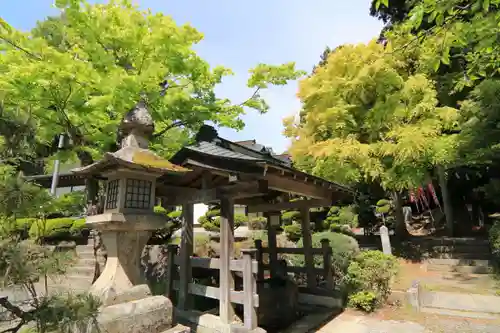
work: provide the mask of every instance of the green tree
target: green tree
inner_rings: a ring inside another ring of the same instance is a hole
[[[214,89],[231,70],[221,66],[212,67],[191,48],[203,38],[202,34],[189,25],[178,26],[169,16],[140,10],[129,1],[111,1],[105,4],[90,4],[85,1],[61,0],[54,5],[61,11],[61,16],[44,20],[28,34],[17,30],[0,20],[0,99],[6,109],[15,109],[31,115],[36,127],[35,136],[40,143],[49,143],[60,133],[68,134],[72,149],[57,156],[64,160],[78,160],[84,165],[91,163],[104,152],[114,149],[120,137],[117,129],[123,115],[142,99],[151,111],[156,124],[153,145],[161,153],[167,154],[184,142],[190,130],[194,130],[208,120],[218,125],[239,129],[244,125],[240,117],[248,108],[266,113],[268,106],[258,93],[270,85],[282,85],[304,74],[296,69],[293,62],[277,66],[261,64],[250,70],[248,87],[256,90],[251,97],[240,103],[234,103],[226,98],[216,96]],[[97,186],[89,184],[91,199],[97,194]],[[174,142],[174,148],[168,146],[170,141]]]
[[[66,270],[73,262],[72,256],[59,252],[53,252],[47,248],[29,241],[21,241],[15,231],[16,216],[43,215],[45,209],[49,209],[50,198],[45,190],[26,182],[16,174],[12,167],[1,166],[0,171],[0,196],[2,200],[0,207],[0,281],[2,288],[17,286],[22,288],[30,297],[28,310],[11,303],[7,297],[0,297],[0,305],[13,315],[17,322],[16,326],[6,331],[18,333],[25,324],[34,324],[38,333],[52,332],[56,330],[63,332],[72,332],[78,323],[86,323],[96,317],[100,306],[99,301],[91,295],[85,293],[77,295],[70,294],[64,295],[50,295],[46,283],[43,295],[39,294],[40,288],[39,281],[44,278],[65,274]]]
[[[303,117],[296,123],[292,118],[285,121],[285,134],[293,140],[290,152],[299,165],[308,165],[312,173],[345,183],[358,182],[362,180],[379,182],[385,189],[393,192],[397,222],[396,232],[401,236],[407,233],[402,215],[400,194],[402,190],[414,187],[422,183],[429,167],[444,164],[454,160],[457,135],[447,133],[457,126],[458,116],[457,108],[439,107],[434,82],[424,75],[414,71],[408,64],[407,54],[394,55],[382,45],[372,42],[366,45],[347,45],[331,54],[326,65],[320,68],[311,76],[301,81],[299,95],[303,105]]]

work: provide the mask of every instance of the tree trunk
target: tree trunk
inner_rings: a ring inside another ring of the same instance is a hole
[[[448,236],[453,236],[454,232],[454,225],[453,212],[450,195],[449,194],[447,184],[448,182],[444,166],[438,166],[437,168],[439,183],[441,190],[443,205],[446,221],[446,232]]]
[[[399,239],[403,239],[408,238],[410,234],[408,232],[402,208],[402,204],[401,193],[397,191],[394,191],[392,195],[393,199],[395,214],[396,221],[395,230],[396,237]]]

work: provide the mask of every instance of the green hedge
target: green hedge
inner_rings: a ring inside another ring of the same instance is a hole
[[[68,239],[75,237],[82,237],[84,232],[90,230],[85,224],[85,219],[63,218],[54,218],[56,219],[37,220],[32,221],[29,231],[29,237],[33,239],[55,239],[59,238],[63,239],[67,238]]]

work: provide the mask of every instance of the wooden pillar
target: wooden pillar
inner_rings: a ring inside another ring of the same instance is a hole
[[[263,281],[264,279],[264,272],[263,257],[262,240],[258,239],[254,241],[255,247],[257,251],[256,254],[256,259],[258,263],[258,269],[257,280],[259,281]]]
[[[254,298],[257,293],[256,278],[253,271],[252,267],[252,263],[255,256],[257,250],[253,249],[242,249],[241,251],[243,255],[243,274],[244,310],[244,326],[247,330],[252,331],[257,328],[257,319],[258,321],[257,308],[254,302]]]
[[[271,278],[276,277],[276,273],[278,264],[277,248],[276,231],[277,226],[279,226],[280,222],[281,212],[270,212],[266,214],[267,220],[268,241],[269,261],[270,266]]]
[[[303,242],[303,246],[305,258],[305,262],[307,279],[307,287],[312,288],[316,287],[316,277],[314,269],[314,258],[312,252],[312,240],[310,228],[310,217],[309,208],[301,208],[301,221]]]
[[[176,267],[175,262],[175,257],[177,254],[178,250],[178,246],[174,244],[169,244],[167,247],[167,257],[168,255],[167,264],[167,268],[166,285],[165,296],[170,299],[172,299],[173,293],[173,284],[175,276],[175,271]]]
[[[230,267],[230,263],[233,254],[234,232],[233,228],[234,224],[234,205],[232,200],[228,198],[222,198],[221,203],[220,232],[220,292],[219,313],[222,323],[226,324],[230,324],[234,316],[234,310],[230,301],[230,293],[233,288],[234,290],[234,281]]]
[[[182,213],[183,219],[182,223],[181,246],[180,250],[179,281],[179,293],[178,308],[185,311],[189,305],[189,285],[191,281],[192,272],[191,267],[191,257],[193,253],[194,245],[193,235],[194,215],[194,209],[193,204],[184,204],[182,208]]]
[[[330,247],[329,240],[327,239],[322,239],[321,242],[323,253],[323,271],[324,269],[323,277],[325,281],[326,285],[327,290],[332,290],[334,286],[333,278],[332,261],[332,248]]]

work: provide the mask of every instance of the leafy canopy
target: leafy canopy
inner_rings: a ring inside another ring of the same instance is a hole
[[[401,189],[411,187],[421,183],[429,166],[453,162],[457,136],[447,132],[457,127],[458,113],[456,109],[448,107],[439,107],[433,81],[423,74],[415,73],[404,55],[398,56],[389,52],[383,45],[372,42],[366,45],[346,45],[331,53],[326,64],[316,70],[314,74],[301,82],[299,94],[303,107],[300,120],[287,119],[285,134],[293,140],[290,151],[298,166],[325,177],[347,183],[363,180],[380,182],[385,189]]]
[[[500,50],[498,46],[498,35],[500,31],[500,0],[475,0],[465,2],[461,0],[426,0],[413,3],[407,19],[386,35],[390,39],[396,39],[402,35],[416,34],[407,46],[424,50],[427,56],[423,58],[428,67],[437,71],[442,65],[448,66],[456,59],[460,60],[463,69],[454,76],[454,91],[459,91],[465,88],[475,86],[480,80],[497,76],[500,63]],[[377,0],[377,4],[387,6],[390,1],[384,0]]]
[[[258,92],[270,85],[282,85],[303,75],[292,63],[276,66],[261,64],[250,70],[248,86],[256,91],[247,101],[237,104],[216,95],[214,89],[228,75],[232,74],[231,70],[222,66],[212,67],[193,50],[193,46],[202,40],[203,35],[189,25],[178,26],[171,17],[148,10],[144,11],[126,0],[113,0],[103,4],[91,4],[85,1],[59,0],[54,4],[60,11],[60,16],[46,19],[30,32],[19,31],[0,20],[0,99],[6,112],[22,112],[31,116],[36,121],[35,136],[40,143],[50,143],[58,133],[67,133],[75,149],[61,158],[74,159],[76,154],[84,152],[96,158],[103,152],[113,149],[118,125],[123,115],[142,98],[146,101],[156,123],[157,134],[152,146],[166,156],[172,151],[166,146],[170,140],[179,145],[186,141],[189,133],[177,128],[195,129],[204,122],[211,121],[218,125],[239,129],[244,125],[240,117],[247,108],[266,113],[268,107]],[[162,137],[168,132],[169,141]]]

